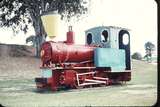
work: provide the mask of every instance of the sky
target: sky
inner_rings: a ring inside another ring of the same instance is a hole
[[[130,29],[131,43],[131,53],[138,52],[139,52],[143,55],[145,54],[144,45],[147,41],[151,41],[153,43],[157,46],[157,17],[157,5],[155,1],[153,0],[90,0],[89,6],[89,10],[87,15],[82,16],[80,20],[79,21],[71,20],[73,21],[67,23],[63,21],[60,22],[60,31],[58,36],[53,40],[57,41],[59,40],[61,41],[66,39],[66,33],[68,30],[68,26],[71,25],[73,26],[73,29],[75,33],[75,38],[76,44],[84,44],[85,40],[85,36],[84,31],[90,28],[97,26],[103,26],[101,25],[108,26],[115,26],[122,27]],[[24,35],[23,32],[13,37],[13,33],[11,29],[6,29],[0,28],[0,42],[2,43],[15,44],[25,44],[25,38],[30,35],[34,34],[34,31],[32,27],[29,28],[31,28],[27,34],[28,35]]]

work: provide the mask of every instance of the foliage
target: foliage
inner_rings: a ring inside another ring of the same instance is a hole
[[[1,0],[0,3],[0,27],[11,27],[15,33],[18,33],[20,31],[24,31],[25,33],[28,31],[29,27],[29,25],[33,25],[33,26],[35,30],[35,35],[37,36],[36,49],[37,56],[39,56],[40,46],[45,40],[46,34],[45,30],[44,30],[41,18],[42,15],[55,11],[56,11],[60,14],[62,19],[64,19],[66,18],[68,22],[73,16],[79,17],[81,14],[85,14],[87,11],[87,6],[86,8],[87,1],[85,0]]]
[[[148,59],[146,60],[149,62],[153,61],[152,60],[152,54],[155,49],[155,45],[151,42],[150,43],[149,41],[145,43],[144,48],[145,46],[146,55],[143,57]]]
[[[151,42],[146,42],[145,45],[145,50],[154,51],[155,49],[155,45]]]
[[[36,38],[37,40],[37,36],[33,35],[30,35],[30,36],[26,38],[26,43],[31,42],[33,47],[36,46],[36,40],[37,42]]]
[[[0,3],[0,26],[11,27],[12,27],[14,31],[21,30],[22,30],[25,32],[27,32],[29,22],[30,23],[32,23],[35,29],[35,25],[38,24],[36,20],[37,18],[40,19],[40,16],[49,12],[56,11],[58,11],[59,14],[61,14],[62,18],[67,17],[67,19],[69,19],[73,16],[77,16],[78,17],[82,14],[84,14],[87,10],[88,9],[84,6],[86,3],[86,2],[82,0],[1,0]]]
[[[136,52],[132,55],[132,59],[141,60],[142,59],[142,55],[138,52]]]

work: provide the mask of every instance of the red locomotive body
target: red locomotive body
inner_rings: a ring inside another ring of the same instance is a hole
[[[41,49],[42,47],[41,51],[41,55],[42,63],[43,61],[46,65],[46,63],[52,61],[53,63],[57,63],[72,62],[76,62],[91,61],[93,59],[93,55],[94,51],[92,50],[96,47],[90,46],[76,45],[72,44],[62,43],[57,43],[50,41],[51,42],[47,42],[43,44],[42,43]]]
[[[44,89],[49,88],[54,91],[55,91],[61,88],[78,88],[94,86],[108,85],[122,81],[129,81],[131,78],[131,73],[128,69],[124,72],[111,72],[111,67],[99,67],[95,65],[94,56],[95,58],[94,51],[100,45],[75,45],[74,42],[74,34],[75,33],[70,30],[67,34],[67,40],[63,42],[57,42],[49,41],[42,44],[41,49],[41,58],[42,64],[40,68],[42,69],[42,77],[38,78],[35,79],[37,88],[40,89]]]

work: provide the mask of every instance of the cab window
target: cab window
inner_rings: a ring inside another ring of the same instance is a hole
[[[108,31],[106,30],[104,30],[101,35],[101,41],[103,42],[107,42],[108,40]]]
[[[89,33],[87,35],[87,43],[89,46],[92,42],[92,35],[93,34]]]

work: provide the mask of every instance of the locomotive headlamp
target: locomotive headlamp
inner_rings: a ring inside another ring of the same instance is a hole
[[[43,57],[45,52],[43,51],[45,50],[41,50],[40,55],[42,57]]]

